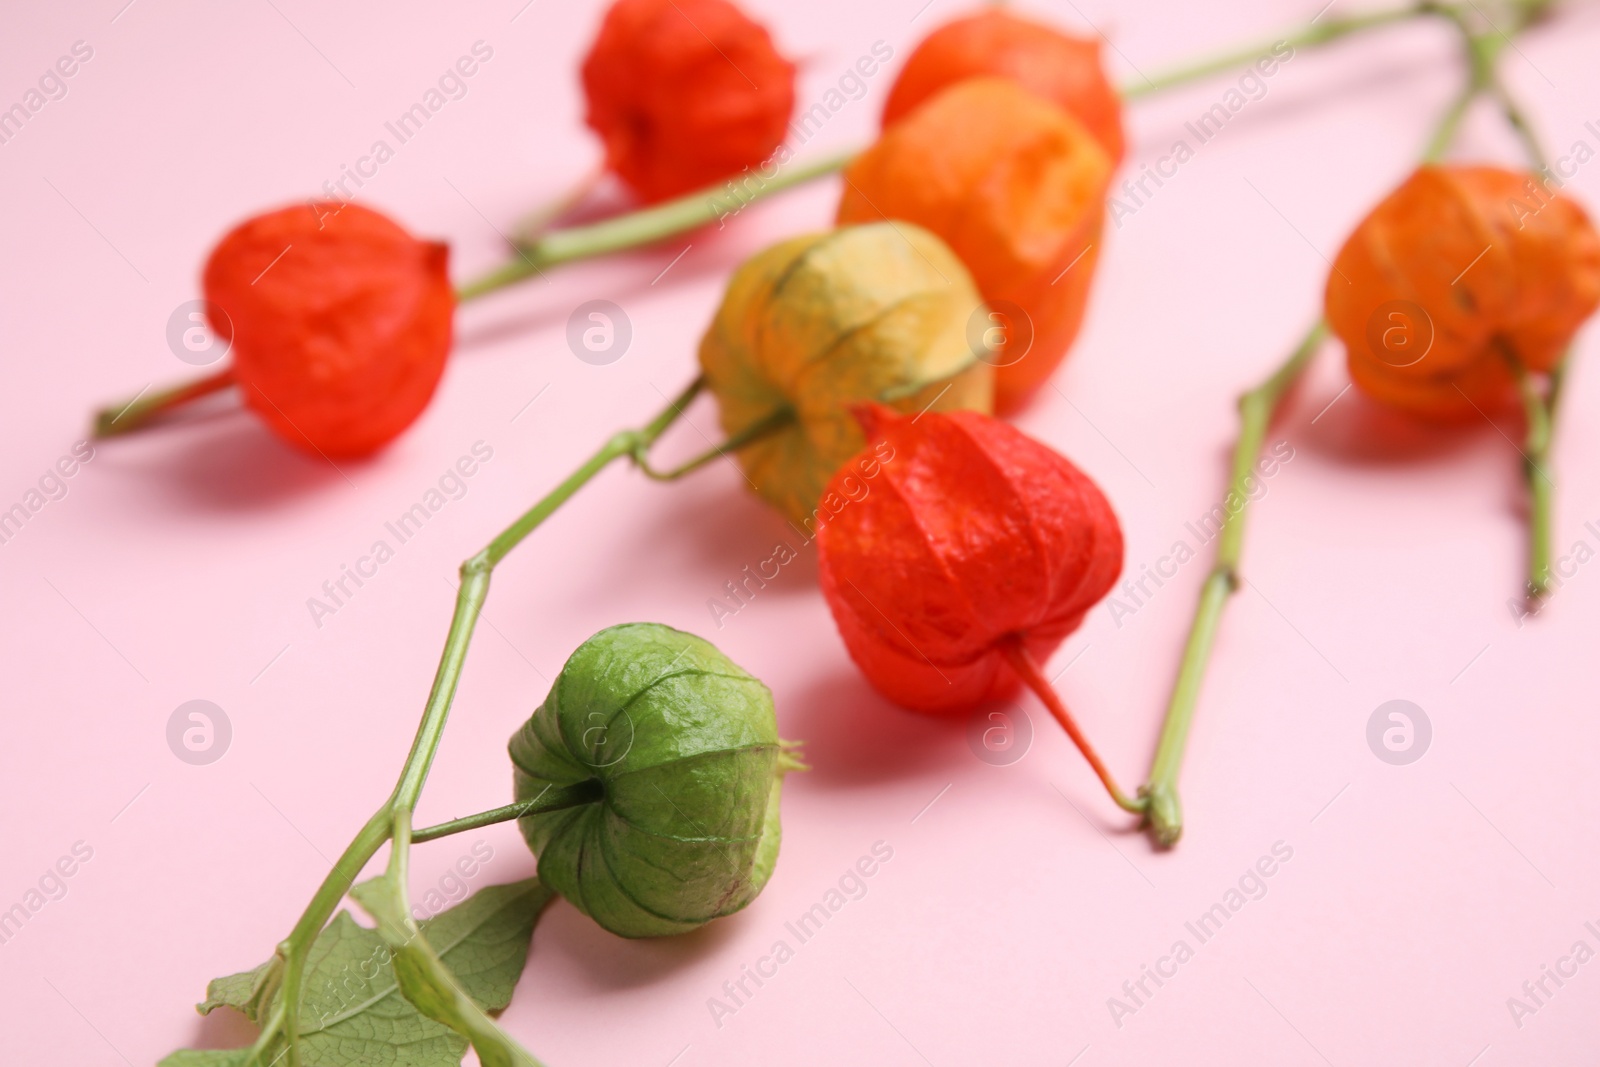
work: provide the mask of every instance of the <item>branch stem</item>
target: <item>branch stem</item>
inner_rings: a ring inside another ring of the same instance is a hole
[[[1523,450],[1523,469],[1529,495],[1527,595],[1530,601],[1539,601],[1548,594],[1551,582],[1551,552],[1553,485],[1549,472],[1550,453],[1553,437],[1554,403],[1557,397],[1553,382],[1548,395],[1542,394],[1534,375],[1512,357],[1509,361],[1524,408],[1526,426]]]
[[[1012,668],[1028,688],[1033,691],[1062,727],[1087,761],[1115,803],[1124,810],[1135,813],[1143,813],[1147,804],[1143,797],[1131,798],[1117,785],[1106,765],[1075,720],[1068,708],[1020,638],[1011,638],[1001,645],[1002,650]]]
[[[1238,507],[1225,507],[1214,565],[1203,584],[1146,783],[1139,790],[1147,805],[1145,822],[1158,845],[1172,847],[1182,836],[1182,813],[1177,783],[1189,731],[1224,607],[1240,583],[1239,570],[1249,495],[1247,481],[1282,396],[1305,368],[1327,335],[1326,323],[1317,321],[1282,365],[1240,400],[1240,433],[1235,446],[1228,499]],[[1505,33],[1491,25],[1480,33],[1473,20],[1485,17],[1475,2],[1464,5],[1424,2],[1415,11],[1444,17],[1459,29],[1469,68],[1466,80],[1439,120],[1423,154],[1424,163],[1442,160],[1458,133],[1463,118],[1480,93],[1495,92],[1510,114],[1519,111],[1499,80],[1496,63],[1513,36],[1534,22],[1548,8],[1548,0],[1517,0],[1514,23]],[[1543,474],[1554,402],[1559,394],[1559,378],[1555,379],[1545,400],[1530,382],[1520,381],[1529,417],[1529,485],[1533,499],[1530,544],[1531,588],[1548,581],[1549,481]]]
[[[1550,591],[1554,484],[1550,472],[1555,426],[1569,354],[1565,354],[1550,373],[1543,394],[1536,379],[1508,347],[1502,350],[1514,376],[1525,414],[1526,434],[1523,450],[1523,470],[1528,493],[1528,510],[1526,595],[1531,604],[1544,599]],[[1520,141],[1536,180],[1546,191],[1553,177],[1545,150],[1526,113],[1495,67],[1489,74],[1489,88],[1507,122]]]
[[[1496,72],[1491,85],[1491,90],[1506,120],[1520,141],[1530,166],[1541,180],[1548,181],[1551,176],[1547,154],[1524,109],[1505,84],[1502,77]]]
[[[1281,365],[1265,381],[1242,396],[1239,402],[1241,425],[1232,460],[1232,471],[1215,561],[1202,590],[1146,784],[1140,790],[1152,834],[1163,847],[1175,844],[1181,835],[1182,821],[1177,780],[1196,704],[1224,606],[1239,584],[1238,567],[1240,562],[1251,481],[1268,426],[1284,393],[1300,375],[1327,335],[1326,324],[1318,320]]]
[[[1439,4],[1419,2],[1364,14],[1328,20],[1320,25],[1311,24],[1297,31],[1226,51],[1167,71],[1123,87],[1120,93],[1124,100],[1135,100],[1217,74],[1227,73],[1273,52],[1274,48],[1286,45],[1291,48],[1313,47],[1329,43],[1359,32],[1415,18],[1439,13]]]
[[[591,224],[547,231],[536,239],[518,246],[516,259],[458,288],[457,301],[465,303],[502,289],[559,265],[646,245],[717,222],[724,222],[751,202],[842,169],[853,156],[848,154],[828,157],[807,165],[781,169],[769,180],[756,175],[742,179],[737,186],[734,179],[705,188],[670,201]]]
[[[1481,88],[1469,82],[1452,100],[1434,130],[1422,154],[1422,163],[1437,163],[1442,161],[1457,137],[1462,120],[1479,94]]]
[[[234,380],[231,368],[224,368],[205,376],[146,395],[142,393],[130,400],[102,409],[95,414],[92,435],[97,438],[105,438],[137,430],[169,411],[203,397],[233,387]]]
[[[528,815],[557,811],[592,803],[602,795],[598,781],[592,780],[577,785],[558,788],[548,786],[537,797],[413,831],[411,837],[412,843],[421,843],[458,833],[521,818]]]
[[[512,240],[513,246],[522,246],[534,243],[563,218],[589,197],[605,176],[606,169],[603,161],[593,167],[567,190],[523,217],[516,226]]]
[[[460,567],[462,579],[439,667],[418,729],[394,790],[382,807],[370,818],[327,875],[277,954],[280,1010],[274,1012],[246,1063],[265,1065],[274,1027],[286,1043],[289,1067],[299,1067],[299,1012],[310,949],[361,871],[386,841],[393,841],[388,878],[404,872],[411,840],[411,817],[442,737],[476,622],[488,592],[493,568],[557,509],[613,461],[642,456],[683,413],[686,405],[705,385],[698,378],[644,427],[615,434],[593,456]]]
[[[755,201],[843,169],[857,153],[852,152],[825,158],[804,166],[782,169],[771,179],[755,173],[713,185],[671,201],[584,226],[550,230],[518,245],[518,259],[463,285],[456,294],[463,303],[510,286],[557,265],[645,245],[716,222],[721,223]],[[1134,101],[1217,74],[1227,73],[1271,53],[1275,46],[1312,47],[1330,43],[1357,33],[1419,17],[1446,15],[1455,19],[1455,6],[1421,0],[1381,11],[1330,20],[1244,47],[1230,50],[1124,86],[1119,92],[1124,100]]]
[[[720,226],[751,203],[844,169],[856,152],[832,155],[802,166],[780,167],[771,179],[757,174],[736,177],[672,200],[585,225],[546,229],[585,196],[598,180],[599,172],[588,174],[565,195],[523,220],[513,241],[517,258],[462,284],[456,291],[457,303],[466,303],[514,285],[560,265],[641,247],[715,223]],[[1122,99],[1134,101],[1217,74],[1226,73],[1271,52],[1274,46],[1312,47],[1330,43],[1360,32],[1424,16],[1441,16],[1464,26],[1463,6],[1422,0],[1398,7],[1329,21],[1183,65],[1121,88]],[[141,428],[166,411],[233,384],[230,370],[173,388],[147,399],[102,410],[95,417],[95,435],[100,438]],[[1464,113],[1468,100],[1462,100],[1451,121],[1445,144]],[[1523,0],[1523,7],[1539,8],[1545,0]],[[1507,97],[1508,117],[1516,106]],[[660,473],[646,470],[652,478],[662,478]],[[700,465],[716,457],[701,457]]]
[[[791,407],[780,407],[771,414],[749,426],[720,444],[715,445],[698,455],[671,469],[659,470],[650,465],[642,453],[635,455],[635,463],[648,477],[660,481],[672,481],[684,477],[705,465],[766,437],[794,422],[797,415]]]

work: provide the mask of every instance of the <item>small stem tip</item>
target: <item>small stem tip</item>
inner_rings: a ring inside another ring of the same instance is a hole
[[[1001,643],[1001,648],[1008,661],[1019,677],[1039,698],[1066,732],[1090,765],[1115,803],[1124,810],[1134,813],[1143,813],[1147,807],[1145,797],[1129,797],[1115,782],[1108,769],[1028,650],[1021,636],[1012,636]]]
[[[1140,794],[1146,803],[1145,814],[1147,826],[1152,837],[1161,847],[1170,848],[1178,842],[1182,833],[1182,819],[1181,804],[1174,784],[1166,782],[1158,782],[1141,787]]]
[[[178,386],[151,393],[147,389],[130,400],[103,409],[96,413],[93,425],[93,435],[97,438],[105,438],[138,430],[157,420],[160,416],[200,398],[223,390],[235,384],[231,368],[225,368],[212,374]]]

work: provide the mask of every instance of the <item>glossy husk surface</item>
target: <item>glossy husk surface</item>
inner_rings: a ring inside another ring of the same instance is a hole
[[[630,938],[681,933],[743,908],[761,891],[772,871],[779,845],[779,745],[771,693],[704,639],[657,624],[628,624],[601,631],[573,652],[544,702],[509,742],[517,800],[533,799],[547,789],[598,782],[601,798],[583,806],[521,818],[519,827],[538,860],[539,878],[608,930]]]
[[[925,415],[914,420],[879,408],[864,415],[874,439],[892,448],[870,490],[823,526],[818,538],[821,586],[850,654],[872,684],[889,699],[920,712],[960,713],[1015,692],[1020,683],[997,646],[1015,634],[1042,663],[1112,586],[1122,567],[1123,541],[1119,523],[1100,488],[1062,456],[1001,421],[967,411]],[[832,489],[845,493],[845,473]]]
[[[231,336],[233,369],[245,401],[279,437],[303,449],[330,457],[360,456],[378,449],[407,428],[425,409],[441,377],[450,351],[455,300],[448,276],[448,248],[442,244],[418,241],[384,215],[353,204],[300,205],[251,218],[227,234],[213,251],[204,272],[204,296],[226,314],[211,325],[220,336]]]

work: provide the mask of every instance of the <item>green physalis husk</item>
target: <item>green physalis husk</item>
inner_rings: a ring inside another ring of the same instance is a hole
[[[873,401],[903,411],[974,409],[988,414],[993,408],[993,368],[977,356],[966,335],[971,317],[984,305],[965,266],[937,236],[907,222],[882,222],[791,238],[754,255],[737,269],[698,353],[702,370],[719,403],[721,425],[732,440],[774,422],[779,425],[733,453],[757,491],[796,524],[818,525],[817,506],[833,473],[867,444],[851,408]]]
[[[518,825],[538,861],[539,878],[608,930],[628,938],[682,933],[747,906],[772,874],[780,842],[779,799],[782,774],[797,765],[779,741],[771,692],[707,641],[663,625],[643,623],[611,627],[590,638],[571,655],[543,703],[510,740],[517,801],[530,800],[549,790],[592,784],[597,798],[581,806],[523,817]]]

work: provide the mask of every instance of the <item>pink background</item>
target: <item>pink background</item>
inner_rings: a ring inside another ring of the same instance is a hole
[[[777,877],[747,912],[686,938],[625,943],[560,902],[544,918],[506,1025],[550,1065],[674,1064],[1592,1064],[1600,1047],[1600,962],[1590,962],[1519,1028],[1505,1002],[1600,922],[1593,633],[1600,620],[1600,568],[1580,566],[1540,617],[1519,628],[1510,611],[1523,559],[1516,421],[1443,433],[1411,429],[1347,394],[1340,355],[1330,344],[1271,436],[1295,449],[1252,516],[1243,589],[1227,614],[1183,778],[1189,832],[1176,852],[1154,854],[1033,701],[1034,747],[1009,768],[976,760],[960,723],[931,722],[885,705],[853,671],[817,592],[811,550],[718,631],[705,601],[785,534],[727,463],[668,489],[619,468],[602,477],[501,568],[419,820],[432,822],[507,801],[505,742],[575,646],[603,625],[650,618],[704,634],[773,687],[784,736],[805,739],[814,770],[790,780]],[[569,269],[460,313],[458,354],[429,413],[385,455],[339,469],[291,452],[236,412],[107,444],[0,553],[6,691],[0,910],[16,902],[79,840],[94,856],[0,953],[5,1063],[148,1064],[180,1045],[236,1042],[246,1028],[191,1013],[209,977],[256,965],[286,931],[336,853],[390,788],[420,712],[450,612],[454,567],[616,428],[653,414],[693,373],[693,349],[731,266],[777,236],[826,225],[837,191],[824,182],[705,235],[654,285],[683,244]],[[598,17],[597,3],[343,4],[113,1],[16,7],[0,40],[0,103],[9,104],[78,39],[95,55],[0,154],[7,387],[0,396],[0,508],[11,506],[82,436],[91,406],[188,373],[163,339],[168,313],[196,294],[198,265],[219,233],[246,214],[313,195],[479,39],[494,58],[358,195],[421,234],[448,238],[461,279],[500,260],[500,230],[594,163],[573,73]],[[1070,362],[1018,423],[1080,463],[1107,490],[1127,529],[1129,573],[1157,560],[1220,496],[1236,393],[1271,368],[1317,312],[1326,263],[1356,219],[1401,177],[1459,76],[1451,37],[1430,24],[1294,57],[1246,110],[1108,238],[1086,330]],[[1132,785],[1147,763],[1209,548],[1119,627],[1102,605],[1050,665],[1111,765]],[[1071,30],[1105,29],[1119,80],[1305,21],[1317,4],[1081,1],[1038,10]],[[877,39],[897,53],[964,5],[916,0],[751,0],[804,69],[801,100],[812,103]],[[1600,18],[1592,8],[1521,41],[1505,66],[1556,151],[1594,135]],[[1557,451],[1559,553],[1600,517],[1600,380],[1593,333],[1581,340]],[[480,439],[494,459],[336,615],[315,626],[305,603]],[[735,1015],[715,1025],[706,1004],[880,839],[894,859]],[[1226,78],[1131,107],[1131,176],[1231,84]],[[569,311],[595,297],[622,304],[635,328],[631,350],[609,367],[580,363],[563,340]],[[509,826],[417,848],[419,894],[481,838],[495,853],[473,885],[523,878],[534,866]],[[1380,763],[1364,741],[1372,709],[1396,697],[1416,701],[1433,721],[1432,749],[1405,768]],[[164,727],[175,706],[199,697],[224,707],[235,735],[221,762],[190,767],[168,751]],[[1294,855],[1207,945],[1184,930],[1280,840]],[[807,153],[858,144],[869,135],[893,72],[882,72],[807,145]],[[1106,1002],[1182,937],[1197,953],[1119,1029]],[[1494,114],[1467,123],[1461,155],[1517,159]],[[709,400],[664,445],[685,456],[717,432]],[[1572,189],[1600,203],[1600,166],[1588,166]]]

